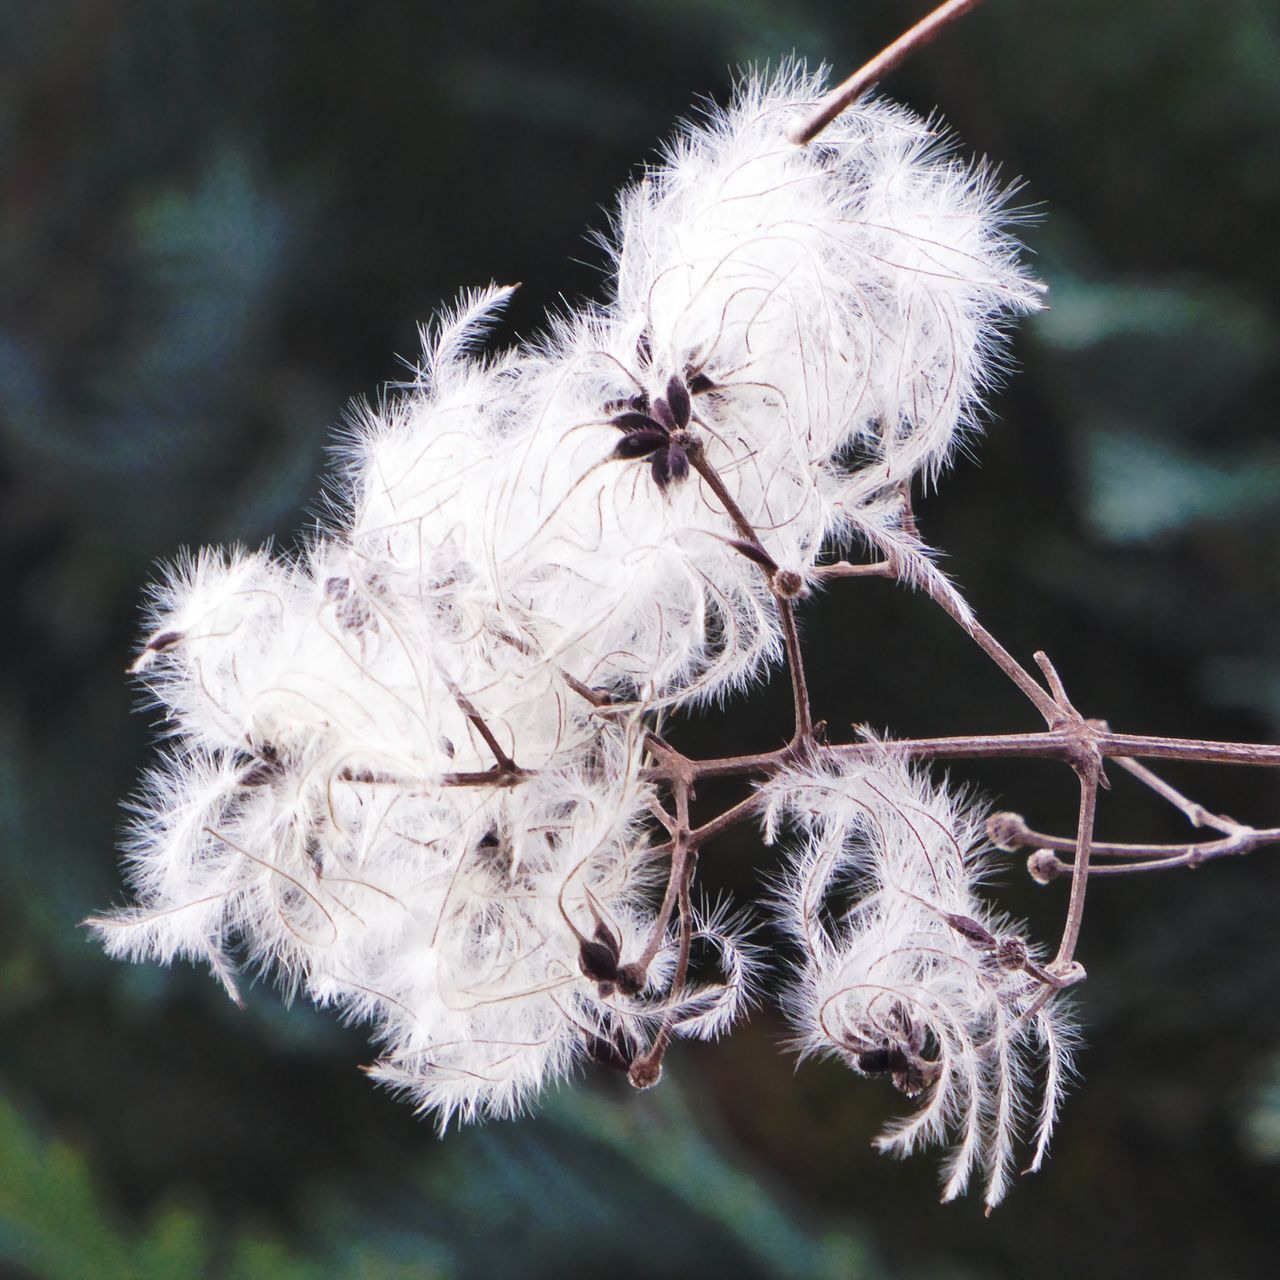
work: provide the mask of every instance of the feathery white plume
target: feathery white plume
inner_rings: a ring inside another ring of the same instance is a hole
[[[801,1054],[837,1056],[861,1075],[888,1076],[905,1096],[922,1099],[915,1114],[895,1123],[876,1141],[881,1150],[905,1156],[921,1145],[952,1143],[945,1169],[943,1200],[962,1194],[977,1166],[984,1167],[986,1205],[998,1204],[1008,1188],[1014,1149],[1042,1046],[1047,1060],[1032,1169],[1043,1161],[1070,1063],[1074,1030],[1060,999],[1045,1005],[1046,982],[1038,947],[1025,941],[1014,923],[994,913],[974,891],[986,868],[982,814],[972,803],[910,769],[887,748],[879,760],[846,765],[793,769],[775,777],[764,787],[766,832],[773,836],[787,819],[800,837],[788,872],[774,894],[779,918],[800,948],[801,960],[787,1003]]]

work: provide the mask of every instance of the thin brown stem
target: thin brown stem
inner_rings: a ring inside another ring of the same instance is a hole
[[[1175,860],[1174,865],[1195,865],[1213,858],[1249,851],[1267,844],[1280,842],[1280,828],[1258,829],[1242,824],[1235,824],[1220,837],[1204,841],[1171,843],[1138,843],[1094,842],[1091,849],[1092,858],[1112,858],[1120,860],[1153,861]],[[1003,813],[994,815],[988,821],[988,828],[999,847],[1011,852],[1020,848],[1075,853],[1076,837],[1057,836],[1031,829],[1019,815]],[[1064,875],[1070,871],[1071,863],[1057,861]],[[1104,868],[1092,867],[1091,874],[1101,874]]]
[[[450,685],[450,692],[467,719],[479,734],[494,757],[500,771],[512,774],[519,772],[517,765],[500,744],[482,716],[467,696],[456,686]]]
[[[592,688],[563,669],[558,668],[559,674],[571,690],[588,702],[593,707],[599,709],[609,708],[614,705],[611,699],[605,694]]]
[[[689,837],[689,846],[694,849],[700,849],[702,845],[734,826],[754,816],[762,806],[763,800],[760,793],[756,792],[749,796],[690,832]]]
[[[840,561],[829,565],[819,566],[810,571],[809,580],[816,582],[845,578],[880,577],[892,579],[897,577],[897,572],[892,562],[885,560],[863,564],[853,564],[847,561]]]
[[[1078,756],[1083,742],[1107,759],[1129,756],[1254,766],[1280,767],[1280,745],[1237,743],[1124,734],[1096,730],[1086,724],[1082,732],[1067,730],[1019,734],[893,740],[825,747],[821,750],[842,761],[873,759],[886,751],[912,759],[1029,758],[1072,760]],[[740,757],[750,767],[727,772],[758,772],[760,757]],[[726,762],[694,762],[699,777],[710,764],[717,776],[725,776],[713,766]]]
[[[1056,702],[993,635],[972,616],[967,621],[948,598],[930,593],[930,597],[946,611],[1029,699],[1051,727],[1061,718],[1061,711]]]
[[[690,850],[680,879],[678,896],[680,919],[680,936],[676,970],[673,978],[672,989],[677,994],[682,992],[687,984],[693,929],[693,917],[690,888],[697,863],[697,851]]]
[[[1116,763],[1179,810],[1194,827],[1201,828],[1207,826],[1227,834],[1237,831],[1241,826],[1225,816],[1213,814],[1197,802],[1192,800],[1136,760],[1121,757],[1116,759]]]
[[[1064,684],[1056,668],[1047,654],[1042,650],[1037,650],[1033,655],[1033,659],[1043,674],[1052,696],[1058,707],[1065,710],[1071,708],[1071,703]]]
[[[1122,756],[1255,766],[1280,766],[1280,746],[1272,745],[1120,734],[1104,732],[1096,738],[1100,749],[1107,758],[1118,758]]]
[[[741,538],[761,551],[765,551],[756,531],[728,490],[718,472],[708,460],[700,442],[694,441],[687,449],[689,461],[722,505]]]
[[[778,610],[793,693],[794,713],[793,747],[802,748],[813,740],[813,726],[806,675],[792,600],[802,588],[802,583],[795,573],[771,571],[762,564],[762,569],[768,582]],[[700,442],[695,441],[686,449],[690,462],[724,508],[740,537],[768,563],[772,562],[756,531],[724,484],[717,470],[708,460]],[[795,582],[783,584],[784,577]]]
[[[583,698],[600,713],[621,716],[635,709],[633,705],[616,703],[607,695],[592,688],[562,669],[558,669],[560,675],[571,690]],[[649,750],[660,757],[684,760],[683,756],[674,748],[654,729],[644,728],[644,741]]]
[[[799,748],[813,740],[813,726],[807,681],[794,611],[791,601],[777,595],[776,601],[782,626],[784,643],[793,691],[794,719],[793,745]]]
[[[691,853],[680,877],[678,890],[680,931],[677,964],[671,987],[672,997],[678,1001],[687,981],[692,939],[692,911],[690,897],[690,886],[696,863],[696,853]],[[657,1082],[661,1075],[662,1063],[672,1038],[675,1024],[674,1015],[668,1012],[661,1025],[650,1048],[633,1062],[629,1072],[630,1081],[638,1088],[646,1088]]]
[[[450,772],[435,777],[413,778],[378,770],[343,768],[336,772],[337,781],[353,784],[395,786],[412,790],[415,786],[472,787],[510,787],[531,776],[532,772],[517,767],[509,769],[498,766],[492,769],[483,771]]]
[[[669,829],[672,837],[671,860],[666,889],[647,944],[640,956],[630,967],[637,981],[642,980],[660,948],[679,895],[679,886],[685,879],[692,849],[690,841],[689,808],[690,784],[686,778],[677,778],[674,783],[676,807],[675,818]]]
[[[1224,857],[1243,855],[1265,846],[1280,843],[1280,828],[1258,829],[1243,827],[1234,834],[1219,839],[1183,845],[1111,846],[1124,852],[1111,855],[1128,860],[1099,866],[1089,866],[1088,877],[1125,875],[1180,868],[1193,869],[1208,861]],[[1055,843],[1044,846],[1030,861],[1033,876],[1042,883],[1074,874],[1075,864],[1056,857],[1051,850],[1062,847]],[[1104,847],[1097,847],[1094,852],[1102,854]]]
[[[811,141],[875,82],[894,69],[913,53],[931,41],[948,25],[976,7],[982,0],[947,0],[896,40],[824,97],[809,117],[791,131],[791,138],[797,145],[805,145]]]
[[[1096,812],[1096,805],[1100,767],[1096,765],[1078,769],[1081,795],[1074,862],[1072,868],[1072,881],[1066,921],[1057,955],[1048,967],[1052,973],[1065,974],[1072,964],[1082,922]]]
[[[1256,767],[1280,767],[1280,745],[1216,741],[1114,733],[1085,726],[1086,734],[1070,731],[906,739],[814,746],[815,758],[846,762],[876,760],[886,753],[913,760],[941,760],[1006,758],[1072,760],[1078,756],[1084,740],[1105,759],[1133,757]],[[691,759],[674,752],[659,755],[659,762],[640,771],[642,781],[667,781],[682,773],[692,782],[719,777],[770,777],[797,759],[790,745],[774,751],[708,759]],[[509,773],[499,770],[452,773],[417,779],[384,771],[344,768],[335,774],[338,781],[368,785],[469,787],[513,785],[531,774],[524,769]]]
[[[667,832],[669,836],[674,836],[676,829],[676,821],[674,817],[656,797],[649,800],[648,806],[649,810]]]
[[[697,851],[689,846],[689,802],[690,788],[687,781],[682,779],[676,785],[676,826],[670,871],[662,910],[649,944],[636,966],[644,973],[656,954],[670,918],[672,899],[679,904],[679,937],[677,963],[670,990],[672,999],[678,1002],[686,984],[691,951],[693,918],[689,888],[696,868]],[[649,1088],[660,1079],[663,1060],[673,1034],[675,1016],[668,1012],[648,1050],[634,1059],[628,1073],[631,1083],[638,1088]]]

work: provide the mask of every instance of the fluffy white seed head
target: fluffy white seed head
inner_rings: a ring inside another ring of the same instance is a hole
[[[1074,1032],[1060,1001],[1046,1002],[1040,951],[975,892],[984,870],[983,815],[972,803],[910,769],[887,748],[881,759],[849,765],[789,770],[766,785],[766,835],[775,836],[784,825],[796,835],[789,870],[774,894],[779,919],[797,944],[801,957],[787,1001],[801,1055],[834,1055],[862,1075],[888,1076],[906,1096],[921,1099],[916,1113],[890,1125],[876,1145],[903,1157],[922,1145],[951,1144],[944,1170],[944,1201],[963,1193],[976,1169],[983,1168],[987,1206],[999,1203],[1008,1188],[1016,1141],[1033,1092],[1036,1063],[1046,1064],[1032,1168],[1043,1160],[1069,1066]]]
[[[675,940],[655,927],[661,867],[642,770],[644,729],[658,711],[722,697],[758,679],[783,649],[769,564],[805,583],[824,556],[859,538],[913,576],[950,591],[904,517],[901,485],[934,477],[974,418],[997,363],[1000,325],[1038,297],[1001,226],[1003,195],[987,172],[955,162],[928,123],[884,102],[862,101],[807,149],[792,145],[787,130],[821,92],[819,79],[794,70],[744,81],[731,107],[683,130],[658,166],[621,196],[608,246],[615,277],[602,305],[556,320],[542,339],[489,359],[476,352],[510,288],[470,292],[427,333],[416,377],[400,394],[356,413],[334,518],[296,555],[202,552],[177,563],[155,595],[148,641],[135,666],[166,718],[168,750],[145,785],[127,851],[135,904],[94,922],[114,955],[205,960],[234,995],[236,958],[277,974],[286,987],[371,1024],[385,1055],[374,1071],[442,1119],[511,1113],[585,1055],[627,1061],[659,1023],[679,1034],[718,1035],[748,1004],[758,961],[741,921],[720,910],[698,916],[693,943],[715,978],[663,998],[676,962]],[[1001,1094],[994,1062],[1018,1063],[1039,1020],[1015,1018],[1017,975],[994,978],[943,920],[948,911],[990,920],[971,896],[973,831],[942,793],[885,764],[857,776],[787,775],[770,795],[809,832],[791,882],[791,922],[810,959],[802,983],[806,1043],[857,1057],[866,1039],[920,1026],[942,1066],[924,1129],[1004,1134],[1022,1086]],[[624,994],[583,959],[594,945],[619,962],[653,952],[644,992]],[[853,868],[868,900],[833,928],[819,907],[829,885]],[[956,1158],[959,1184],[980,1153],[1000,1178],[1008,1159],[976,1138]],[[905,992],[887,1006],[869,985],[884,980]]]

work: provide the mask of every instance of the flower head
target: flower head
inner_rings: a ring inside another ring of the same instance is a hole
[[[1045,1070],[1031,1169],[1043,1161],[1070,1063],[1074,1031],[1060,1000],[1050,1003],[1039,951],[1011,921],[993,913],[975,891],[985,869],[982,812],[970,802],[912,771],[887,748],[882,758],[870,763],[789,771],[767,784],[766,831],[773,835],[788,820],[800,836],[787,874],[775,894],[780,919],[798,945],[801,958],[788,1001],[801,1054],[837,1056],[861,1075],[888,1076],[904,1095],[920,1101],[916,1113],[890,1126],[876,1143],[881,1150],[906,1156],[920,1145],[951,1142],[942,1199],[962,1194],[978,1165],[984,1167],[986,1204],[998,1204],[1007,1190],[1019,1125],[1026,1111],[1034,1066],[1044,1052]]]
[[[746,1005],[755,957],[736,918],[686,907],[686,948],[677,945],[655,891],[669,848],[655,833],[643,751],[656,713],[724,695],[759,677],[783,649],[775,581],[802,585],[824,554],[860,536],[918,575],[938,574],[905,521],[900,486],[942,467],[992,379],[1001,323],[1038,297],[1000,226],[1002,195],[987,172],[952,160],[928,124],[889,104],[863,101],[811,148],[793,146],[787,129],[820,91],[819,80],[796,69],[744,81],[732,106],[685,130],[648,177],[622,194],[608,247],[615,276],[603,305],[558,319],[543,339],[489,359],[474,351],[511,289],[470,292],[426,334],[418,375],[402,395],[356,415],[335,514],[298,554],[203,552],[177,564],[156,594],[151,633],[135,666],[166,718],[171,740],[139,803],[127,858],[136,904],[94,922],[113,954],[205,960],[234,996],[237,956],[278,975],[286,987],[371,1024],[386,1054],[374,1071],[441,1117],[510,1113],[584,1057],[626,1063],[656,1025],[666,1034],[718,1034]],[[934,1090],[925,1130],[1014,1105],[989,1062],[1014,1062],[1033,1018],[1020,1019],[1017,972],[994,969],[947,921],[949,914],[985,920],[967,892],[972,861],[960,833],[914,851],[900,804],[867,800],[868,775],[832,849],[874,811],[895,837],[894,883],[831,935],[802,913],[797,929],[811,947],[809,1036],[827,1039],[858,1066]],[[695,941],[721,974],[703,988],[660,993]],[[807,903],[850,856],[813,852],[793,885]],[[873,959],[868,936],[908,940]],[[869,973],[908,994],[874,998]],[[805,789],[795,777],[776,792],[794,807]],[[976,1146],[958,1158],[961,1183]]]

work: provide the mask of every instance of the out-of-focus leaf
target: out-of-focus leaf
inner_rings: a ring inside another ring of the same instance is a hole
[[[1272,1063],[1268,1076],[1252,1097],[1242,1119],[1242,1137],[1249,1150],[1260,1160],[1273,1163],[1280,1162],[1280,1060]]]
[[[139,1235],[124,1234],[104,1211],[83,1156],[60,1143],[43,1143],[10,1102],[0,1097],[0,1257],[21,1265],[43,1280],[171,1280],[203,1275],[207,1254],[205,1229],[196,1216],[180,1208],[165,1208]]]
[[[682,1090],[669,1083],[628,1107],[609,1106],[597,1095],[557,1097],[547,1110],[547,1118],[567,1131],[587,1135],[606,1146],[633,1171],[674,1193],[690,1209],[723,1228],[769,1277],[845,1280],[874,1275],[877,1270],[864,1244],[849,1233],[832,1227],[817,1237],[804,1229],[745,1167],[735,1166],[707,1140]]]
[[[1142,283],[1088,282],[1064,267],[1053,271],[1049,309],[1034,319],[1030,331],[1053,357],[1046,367],[1062,400],[1059,407],[1089,426],[1119,423],[1164,434],[1211,436],[1218,417],[1242,402],[1252,386],[1280,365],[1280,328],[1268,311],[1251,298],[1208,281],[1149,280]]]
[[[1220,452],[1194,452],[1134,432],[1094,430],[1083,437],[1086,515],[1100,536],[1115,543],[1147,541],[1200,521],[1244,522],[1275,509],[1280,486],[1280,453],[1267,452],[1226,462]]]
[[[205,1216],[175,1205],[158,1211],[141,1229],[124,1227],[105,1204],[84,1156],[67,1145],[42,1139],[11,1102],[0,1095],[0,1264],[9,1261],[42,1280],[201,1280],[216,1277],[237,1280],[438,1280],[449,1273],[439,1265],[439,1250],[428,1244],[406,1250],[404,1240],[392,1240],[384,1251],[380,1243],[358,1234],[345,1237],[330,1230],[317,1233],[306,1256],[278,1240],[254,1231],[238,1237],[214,1230]]]

